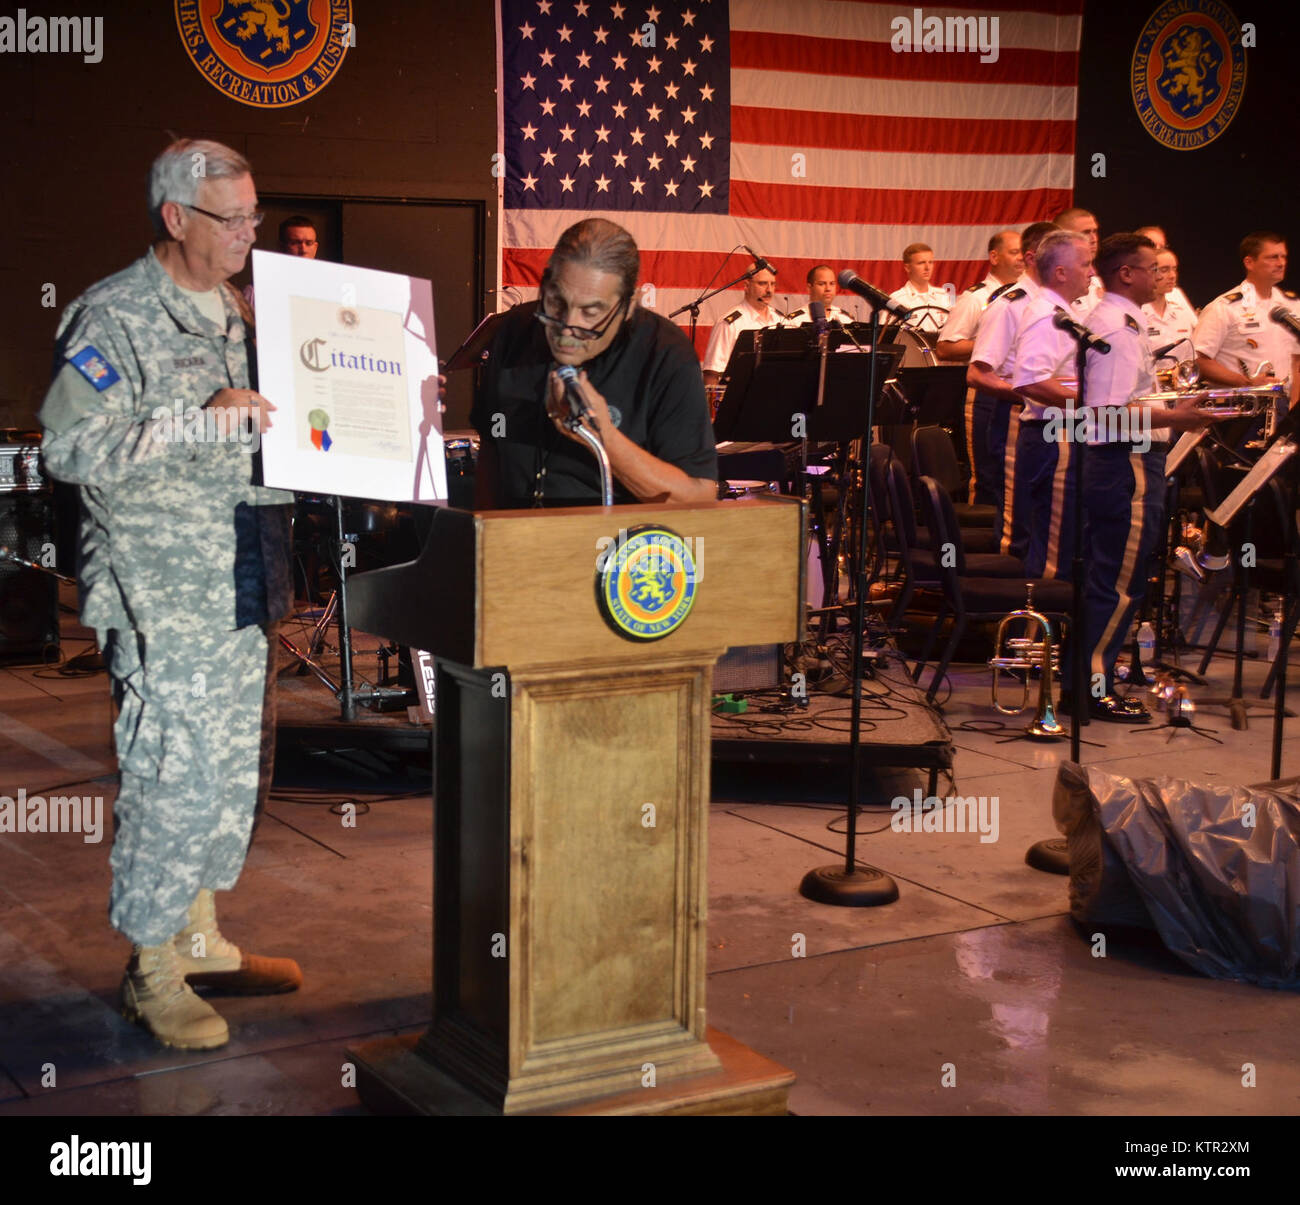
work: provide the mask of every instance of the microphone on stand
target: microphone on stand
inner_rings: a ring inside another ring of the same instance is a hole
[[[911,309],[895,301],[875,286],[865,281],[850,269],[846,268],[839,273],[838,282],[841,288],[846,289],[865,299],[876,309],[883,309],[902,320],[907,320],[911,314]]]
[[[1169,356],[1170,352],[1180,344],[1188,341],[1185,337],[1174,341],[1152,352],[1153,360],[1158,361]]]
[[[1270,310],[1268,316],[1272,321],[1288,330],[1294,336],[1300,340],[1300,318],[1284,307],[1279,305]]]
[[[754,271],[767,271],[776,276],[776,270],[762,257],[749,246],[742,244],[742,248],[749,254],[755,265]]]
[[[1101,354],[1109,353],[1111,349],[1110,344],[1098,338],[1087,328],[1070,317],[1068,313],[1058,307],[1055,311],[1053,317],[1053,326],[1070,334],[1074,339],[1085,347],[1096,351]]]
[[[808,309],[815,329],[815,334],[819,336],[826,332],[828,328],[824,303],[819,300],[810,302]]]

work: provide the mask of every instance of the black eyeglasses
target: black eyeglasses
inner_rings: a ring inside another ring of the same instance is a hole
[[[185,207],[210,218],[222,225],[224,229],[232,233],[242,228],[245,224],[249,224],[255,229],[260,226],[265,216],[264,212],[256,211],[250,214],[240,214],[228,216],[220,215],[194,205],[186,203],[180,203]]]
[[[601,337],[627,305],[629,299],[625,297],[596,328],[587,328],[575,326],[545,312],[544,308],[545,302],[541,300],[535,316],[545,327],[559,331],[568,330],[574,338],[584,341],[591,341]]]

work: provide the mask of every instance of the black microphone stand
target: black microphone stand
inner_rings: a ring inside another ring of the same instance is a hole
[[[712,290],[707,290],[694,300],[678,308],[667,316],[670,321],[674,319],[681,314],[690,311],[690,342],[694,348],[699,311],[703,303],[743,282],[747,281],[762,270],[758,265],[731,281]]]
[[[1074,510],[1072,521],[1074,546],[1072,560],[1071,658],[1073,663],[1070,738],[1070,761],[1081,766],[1081,728],[1087,714],[1090,693],[1086,688],[1086,657],[1083,608],[1086,565],[1084,549],[1083,476],[1086,442],[1073,443],[1072,456],[1077,456],[1071,488]],[[1037,842],[1027,851],[1026,862],[1035,868],[1051,873],[1069,874],[1069,862],[1065,839],[1058,837]],[[1074,415],[1082,414],[1086,402],[1085,369],[1089,343],[1071,329],[1070,335],[1076,339],[1076,393]],[[1077,421],[1071,416],[1069,430],[1073,434],[1077,429]]]
[[[898,887],[892,878],[874,867],[859,867],[856,863],[856,824],[859,805],[861,760],[861,719],[864,641],[868,597],[867,552],[867,529],[870,516],[870,493],[867,487],[875,401],[878,385],[878,351],[880,332],[880,308],[872,304],[865,434],[862,440],[861,473],[861,512],[858,531],[853,643],[852,700],[850,742],[850,775],[845,856],[844,863],[824,865],[807,872],[800,884],[801,895],[818,902],[839,906],[862,907],[892,903],[899,898]]]

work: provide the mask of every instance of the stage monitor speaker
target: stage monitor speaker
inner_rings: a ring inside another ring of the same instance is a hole
[[[712,689],[714,693],[729,693],[734,691],[759,690],[781,686],[781,645],[774,645],[742,646],[728,649],[718,661],[714,669]]]
[[[0,560],[0,661],[45,661],[57,652],[59,636],[57,582],[52,575]],[[42,564],[53,545],[53,503],[47,492],[0,492],[0,544],[28,560]]]

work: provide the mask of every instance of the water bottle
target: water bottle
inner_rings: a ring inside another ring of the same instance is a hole
[[[1267,658],[1270,663],[1276,660],[1280,647],[1282,617],[1280,610],[1274,612],[1269,629],[1269,635],[1267,651]]]
[[[1138,629],[1137,639],[1141,660],[1149,665],[1153,659],[1155,640],[1154,629],[1149,621],[1144,621]]]

